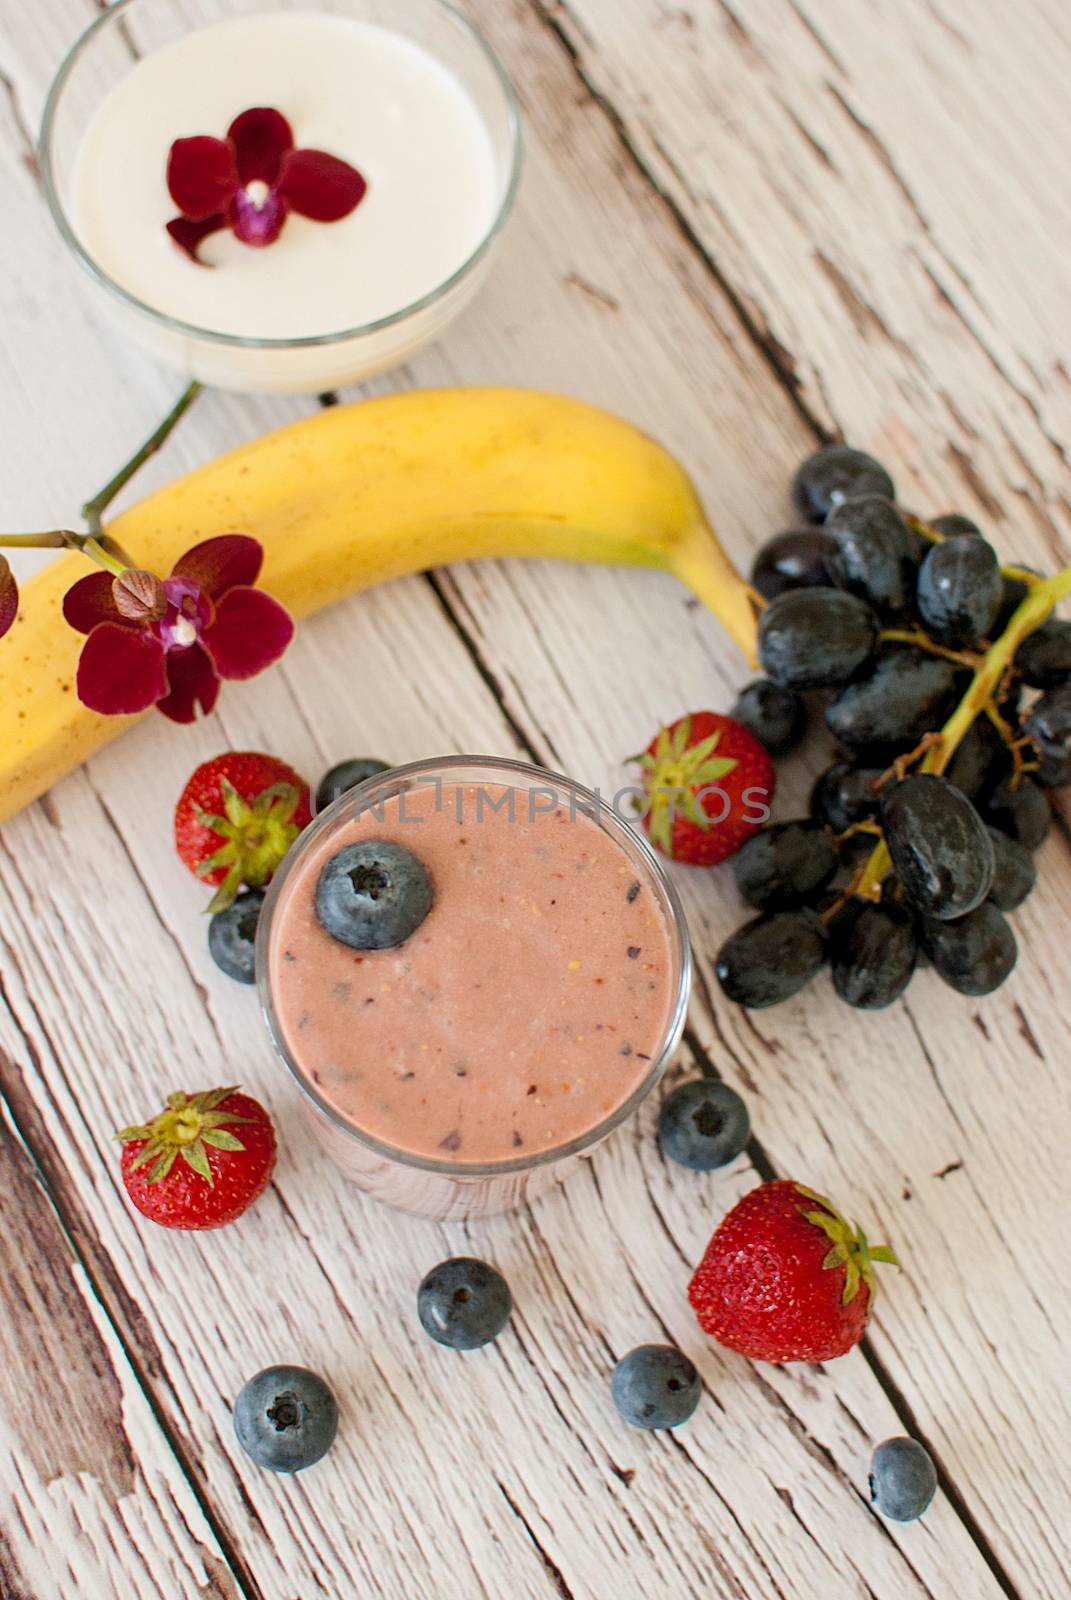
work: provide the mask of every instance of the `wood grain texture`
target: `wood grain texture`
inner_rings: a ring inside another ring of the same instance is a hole
[[[171,856],[166,819],[191,765],[226,745],[273,748],[311,773],[358,751],[402,760],[443,750],[521,751],[604,787],[625,779],[621,756],[685,706],[729,703],[743,668],[712,622],[668,578],[504,563],[407,580],[343,605],[305,627],[283,665],[250,686],[229,686],[218,715],[184,735],[147,723],[4,829],[0,844],[1,1086],[77,1252],[76,1294],[42,1291],[17,1321],[0,1311],[0,1354],[12,1360],[28,1323],[81,1354],[67,1382],[81,1393],[109,1351],[130,1351],[122,1391],[127,1444],[100,1451],[99,1482],[77,1514],[132,1561],[151,1547],[196,1592],[254,1597],[531,1597],[784,1600],[947,1597],[1058,1596],[1068,1592],[1063,1148],[1068,1132],[1064,838],[1045,847],[1042,890],[1017,919],[1024,956],[1013,986],[980,1005],[956,1002],[927,974],[892,1013],[866,1021],[836,1005],[825,983],[782,1010],[752,1018],[720,1003],[710,977],[713,952],[741,914],[728,875],[679,874],[700,963],[692,1039],[671,1079],[711,1063],[748,1095],[758,1143],[729,1171],[702,1179],[664,1163],[652,1134],[654,1105],[563,1186],[521,1215],[467,1228],[435,1226],[376,1208],[324,1166],[261,1032],[251,996],[220,979],[205,951],[201,892]],[[738,562],[785,517],[784,480],[822,427],[841,427],[890,458],[915,504],[927,493],[977,511],[951,444],[966,454],[1017,554],[1051,564],[1065,483],[1042,429],[919,277],[870,260],[840,215],[868,197],[870,240],[926,248],[885,163],[842,110],[816,132],[814,82],[836,66],[814,34],[829,22],[869,116],[893,94],[882,74],[983,97],[945,23],[923,5],[813,8],[760,0],[744,16],[712,3],[687,14],[633,0],[591,0],[549,13],[526,0],[473,5],[522,90],[531,143],[525,193],[496,274],[478,305],[443,345],[376,387],[460,381],[538,383],[612,406],[656,431],[693,469]],[[0,426],[17,447],[4,515],[27,527],[66,516],[165,407],[175,382],[111,341],[54,240],[19,136],[84,5],[46,0],[29,21],[9,1],[1,64],[13,87],[0,147],[0,176],[24,247],[7,265]],[[855,1204],[870,1232],[892,1236],[910,1265],[881,1300],[870,1348],[823,1369],[756,1368],[705,1344],[682,1292],[715,1218],[770,1169],[809,1180]],[[273,1189],[239,1227],[201,1238],[162,1237],[124,1204],[110,1128],[147,1112],[169,1087],[238,1077],[278,1115],[284,1143]],[[251,1371],[288,1358],[314,1365],[336,1386],[345,1422],[332,1455],[308,1477],[278,1481],[251,1468],[233,1440],[228,1406]],[[461,1249],[496,1260],[511,1281],[519,1312],[494,1348],[459,1358],[428,1344],[415,1325],[414,1288],[430,1263]],[[110,1596],[105,1573],[65,1566],[74,1514],[61,1495],[19,1489],[20,1443],[0,1468],[7,1518],[13,1594]],[[606,1381],[614,1358],[649,1339],[673,1339],[698,1361],[708,1392],[693,1424],[673,1437],[638,1436],[614,1418]],[[913,1420],[939,1452],[949,1491],[918,1526],[886,1525],[867,1508],[865,1478],[872,1443]],[[305,406],[211,395],[186,422],[153,482]],[[1054,186],[993,146],[996,177],[975,202],[950,152],[938,193],[961,227],[988,230],[1006,183],[1036,227]],[[985,287],[1003,358],[1046,372],[1061,358],[1051,319],[1037,327],[996,267]],[[1009,72],[1035,81],[1016,112],[1036,140],[1063,109],[1040,44],[1054,0],[1043,0]],[[90,1440],[56,1404],[35,1429],[35,1449],[76,1472]],[[13,1180],[2,1189],[8,1238],[39,1237],[39,1192]],[[853,323],[815,253],[833,263],[893,332]],[[987,1],[974,51],[999,60],[997,10]],[[134,1474],[134,1505],[117,1529],[108,1494]],[[785,815],[799,803],[808,778],[802,762],[784,775]],[[699,200],[672,182],[674,164],[705,175]],[[881,23],[882,56],[867,51],[866,13]],[[849,202],[827,174],[858,167]],[[1053,432],[1053,397],[1029,390]],[[1010,467],[1019,449],[1043,485]]]
[[[0,1389],[0,1591],[7,1600],[43,1600],[54,1595],[79,1593],[117,1600],[155,1600],[163,1593],[181,1600],[237,1600],[238,1591],[223,1554],[155,1418],[113,1328],[101,1309],[39,1182],[32,1160],[0,1104]]]

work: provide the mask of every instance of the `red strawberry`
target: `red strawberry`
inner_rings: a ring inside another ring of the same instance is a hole
[[[294,840],[311,819],[310,786],[290,766],[272,756],[255,752],[228,752],[200,765],[190,778],[177,804],[174,825],[177,853],[190,870],[208,884],[220,887],[207,909],[215,913],[233,902],[241,886],[260,887],[268,883]]]
[[[779,1363],[791,1361],[823,1362],[847,1353],[863,1336],[875,1287],[873,1262],[900,1264],[888,1246],[871,1247],[857,1224],[853,1229],[824,1197],[796,1182],[780,1181],[761,1185],[742,1198],[717,1228],[689,1287],[689,1298],[704,1331],[727,1347],[755,1360]]]
[[[641,759],[642,781],[649,800],[642,822],[653,844],[673,859],[695,865],[712,866],[730,857],[767,819],[776,784],[775,770],[767,750],[744,725],[723,714],[705,711],[684,716],[658,733]]]
[[[192,1230],[218,1228],[236,1219],[261,1195],[270,1178],[275,1164],[276,1140],[270,1116],[258,1102],[231,1086],[190,1095],[180,1092],[168,1096],[167,1107],[149,1124],[125,1128],[115,1136],[124,1142],[121,1167],[124,1184],[134,1207],[151,1220],[168,1228]]]

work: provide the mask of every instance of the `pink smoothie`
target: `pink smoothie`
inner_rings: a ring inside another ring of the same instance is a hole
[[[446,783],[416,787],[339,826],[290,874],[273,915],[269,956],[271,988],[280,1031],[293,1060],[340,1116],[371,1137],[407,1154],[466,1165],[529,1158],[580,1138],[622,1105],[646,1076],[665,1041],[676,997],[671,936],[662,909],[620,846],[581,811],[533,809],[525,789]],[[360,953],[333,939],[318,923],[314,901],[318,876],[333,853],[360,839],[395,840],[423,860],[435,887],[433,909],[408,941],[395,949]]]

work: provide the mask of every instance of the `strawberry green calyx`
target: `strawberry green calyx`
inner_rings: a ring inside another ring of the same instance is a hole
[[[301,830],[293,819],[302,801],[302,792],[290,783],[271,784],[251,801],[244,800],[229,780],[223,776],[221,783],[225,815],[220,816],[196,809],[197,821],[225,841],[212,855],[198,865],[196,874],[203,877],[225,867],[226,876],[207,907],[209,913],[214,914],[232,904],[242,884],[258,889],[268,883]]]
[[[862,1282],[873,1296],[876,1290],[874,1263],[889,1264],[901,1269],[901,1263],[893,1250],[885,1245],[871,1246],[859,1224],[851,1225],[837,1211],[826,1197],[800,1184],[795,1184],[798,1193],[824,1209],[814,1210],[800,1206],[801,1214],[811,1223],[823,1231],[831,1241],[831,1247],[822,1265],[828,1271],[844,1265],[845,1282],[841,1303],[848,1306],[854,1299]]]
[[[145,1141],[144,1147],[137,1155],[129,1170],[135,1171],[153,1162],[146,1181],[154,1185],[166,1177],[179,1156],[212,1187],[213,1181],[206,1146],[228,1151],[242,1151],[245,1147],[235,1135],[227,1130],[229,1125],[247,1123],[252,1119],[218,1109],[222,1102],[238,1091],[235,1085],[189,1095],[180,1091],[168,1095],[167,1108],[149,1124],[126,1127],[114,1136],[122,1142]]]
[[[721,728],[689,749],[693,721],[686,716],[673,729],[663,728],[659,734],[654,749],[639,758],[650,803],[649,834],[652,841],[668,855],[672,854],[673,827],[677,818],[686,818],[702,830],[710,828],[715,820],[702,808],[703,789],[717,783],[738,765],[737,759],[715,755],[722,733]]]

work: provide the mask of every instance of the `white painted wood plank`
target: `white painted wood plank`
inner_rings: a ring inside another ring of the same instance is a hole
[[[1066,458],[1071,428],[1071,327],[1066,308],[1071,209],[1060,155],[1067,139],[1066,83],[1071,47],[1061,0],[1011,7],[997,0],[750,0],[701,0],[670,6],[659,0],[533,0],[576,51],[581,72],[612,104],[635,156],[668,194],[813,418],[887,458],[910,501],[925,515],[955,504],[982,518],[1002,543],[1066,561],[1071,550]]]
[[[51,1600],[77,1594],[115,1600],[237,1600],[238,1593],[221,1550],[162,1432],[112,1327],[92,1291],[35,1176],[31,1155],[21,1144],[0,1105],[0,1347],[5,1355],[0,1367],[0,1589],[6,1600]]]

